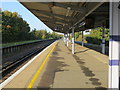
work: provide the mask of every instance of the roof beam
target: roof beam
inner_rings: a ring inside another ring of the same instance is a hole
[[[62,18],[66,18],[70,19],[72,17],[67,16],[67,17],[63,15],[58,14],[54,14],[47,11],[34,9],[30,9],[31,11],[35,11],[41,14],[49,16],[54,16]]]
[[[86,13],[81,15],[79,19],[78,18],[79,22],[78,20],[74,25],[75,26],[81,22],[81,21],[85,19],[85,17],[87,17],[89,15],[96,9],[104,3],[105,2],[100,1],[102,2],[89,2],[89,3],[86,8],[87,12]],[[70,27],[70,29],[71,29],[71,28]]]
[[[56,23],[49,21],[42,20],[47,24],[52,26],[56,26],[63,27],[63,24]]]
[[[93,12],[92,15],[95,15],[93,14],[98,15],[108,15],[110,13],[108,12],[101,12],[103,11],[100,12],[96,11],[98,12]]]
[[[68,9],[69,6],[71,10],[77,11],[83,13],[87,12],[86,11],[85,7],[81,7],[74,5],[66,4],[55,2],[40,2],[43,4],[48,4],[52,6],[55,6],[63,8]]]
[[[48,21],[47,22],[43,21],[47,24],[46,25],[54,27],[54,28],[57,27],[62,29],[62,27],[65,31],[66,29],[67,28],[70,26],[68,25],[67,24],[63,26],[63,24],[56,23]]]
[[[45,19],[51,19],[50,15],[49,17],[47,16],[48,17],[44,16],[37,16],[37,17]],[[66,22],[68,21],[63,19],[65,18],[61,18],[53,17],[58,20],[62,20]],[[71,18],[71,20],[72,20],[72,19]]]
[[[62,24],[68,25],[70,24],[62,22],[59,22],[55,21],[57,22],[52,22],[52,18],[51,20],[41,20],[44,22],[55,24],[59,24],[64,25]]]
[[[55,22],[65,23],[65,24],[70,22],[67,22],[67,21],[55,18],[54,19]],[[38,17],[43,20],[53,21],[53,19],[47,17],[39,16]]]

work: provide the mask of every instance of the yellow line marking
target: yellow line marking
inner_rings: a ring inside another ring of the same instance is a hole
[[[97,57],[93,55],[91,55],[103,63],[107,64],[108,63],[104,61]]]
[[[33,77],[26,90],[30,90],[32,87],[37,78],[41,72],[44,66],[48,59],[50,55],[53,51],[57,43],[56,43],[49,53],[48,54],[43,62],[38,70]]]
[[[104,61],[94,55],[91,54],[91,55],[88,53],[89,56],[93,56],[94,58],[99,59],[97,60],[103,63],[107,64],[108,63]]]
[[[104,61],[94,55],[92,55],[93,57],[97,59],[101,62],[106,64],[108,63]],[[89,52],[88,55],[90,55]],[[88,47],[87,49],[89,49]],[[91,48],[91,50],[92,50],[92,49]]]

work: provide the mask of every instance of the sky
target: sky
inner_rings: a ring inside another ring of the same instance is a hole
[[[37,30],[45,29],[49,32],[52,32],[52,30],[48,27],[34,15],[26,8],[16,0],[15,0],[11,2],[7,2],[4,0],[2,0],[2,7],[0,4],[0,7],[2,10],[3,11],[7,10],[11,12],[18,12],[19,16],[20,14],[22,18],[26,21],[27,21],[32,31],[35,27]]]

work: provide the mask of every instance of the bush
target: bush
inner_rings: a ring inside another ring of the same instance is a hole
[[[102,40],[95,37],[86,37],[87,44],[88,43],[90,43],[100,45],[102,41],[100,41]]]
[[[86,39],[87,43],[90,43],[100,45],[102,42],[102,30],[103,28],[102,27],[98,27],[98,28],[91,30],[89,35],[86,35]],[[109,46],[109,37],[110,33],[109,35],[109,29],[106,29],[105,27],[105,42],[106,46]]]
[[[96,44],[97,45],[101,45],[102,41],[103,40],[96,37],[94,37],[90,36],[92,37],[88,36],[84,39],[86,39],[87,43]],[[105,45],[108,46],[109,46],[109,41],[107,40],[105,40]]]

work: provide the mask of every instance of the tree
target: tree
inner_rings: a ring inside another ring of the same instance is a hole
[[[19,18],[19,14],[16,12],[12,12],[14,13],[7,11],[3,11],[2,14],[2,31],[3,39],[3,43],[9,42],[22,41],[28,39],[29,34],[30,30],[29,24],[20,17]]]
[[[86,41],[89,43],[91,43],[100,45],[102,42],[102,28],[100,27],[95,29],[94,29],[90,31],[90,34],[86,36]],[[110,32],[109,34],[109,29],[106,29],[105,27],[105,36],[106,46],[109,46],[109,38]]]
[[[2,20],[0,24],[2,23],[2,31],[1,29],[2,35],[2,42],[5,43],[15,42],[22,41],[30,40],[34,40],[38,39],[36,40],[47,39],[52,39],[56,38],[56,39],[60,37],[60,35],[56,34],[58,33],[52,32],[52,35],[51,33],[46,31],[47,30],[37,30],[35,29],[31,31],[30,30],[29,24],[24,20],[23,19],[17,12],[12,12],[14,13],[7,11],[3,11],[2,14]]]
[[[76,32],[75,35],[75,39],[79,38],[79,37],[81,34],[81,32]]]

